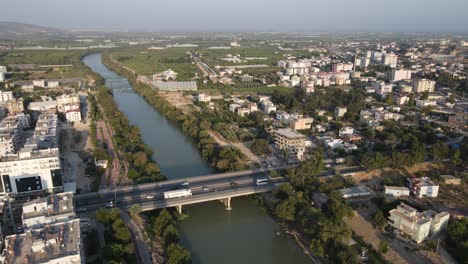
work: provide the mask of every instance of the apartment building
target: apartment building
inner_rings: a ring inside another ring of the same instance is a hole
[[[305,130],[310,129],[314,119],[310,117],[297,117],[299,118],[294,118],[287,120],[287,122],[290,128],[294,130]]]
[[[13,235],[5,237],[5,248],[2,254],[2,263],[19,263],[66,264],[77,264],[84,263],[84,260],[82,259],[80,223],[80,219],[74,219],[67,222],[47,225],[42,228],[28,230],[22,234]]]
[[[22,146],[23,142],[23,131],[22,133],[23,128],[30,126],[25,126],[24,122],[22,122],[15,116],[9,116],[5,118],[0,122],[0,158],[8,154],[12,154],[19,150]]]
[[[398,230],[404,235],[408,236],[418,244],[430,237],[438,234],[447,227],[450,216],[450,214],[446,212],[438,213],[431,210],[419,212],[414,208],[402,203],[396,207],[398,208],[389,211],[389,224]]]
[[[412,71],[410,70],[398,69],[400,70],[394,69],[393,68],[391,75],[391,81],[394,82],[400,81],[403,80],[409,80],[411,79]]]
[[[14,98],[13,95],[14,94],[10,91],[0,91],[0,102],[3,103],[4,103]]]
[[[23,228],[34,229],[42,227],[46,225],[64,222],[75,219],[75,215],[73,199],[73,193],[71,192],[52,194],[46,197],[33,200],[23,204],[22,216]]]
[[[43,114],[39,115],[33,137],[29,140],[28,144],[34,144],[32,146],[39,148],[47,148],[56,147],[58,143],[57,126],[58,122],[57,115],[53,114],[41,113]]]
[[[272,112],[276,112],[277,108],[276,107],[271,101],[267,100],[263,101],[260,104],[261,109],[264,113],[269,114]]]
[[[382,55],[382,63],[391,67],[394,68],[397,66],[398,56],[392,53],[386,53]]]
[[[413,92],[420,93],[428,91],[429,92],[434,92],[436,82],[432,80],[424,79],[418,79],[413,81]]]
[[[66,120],[69,122],[77,122],[81,121],[81,113],[79,105],[65,105],[64,107]]]
[[[419,178],[415,177],[413,178],[408,178],[408,185],[411,191],[415,196],[420,198],[425,197],[434,198],[438,196],[439,185],[435,184],[432,180],[427,177],[423,177]]]
[[[17,98],[13,98],[9,100],[4,104],[4,106],[10,116],[11,115],[15,115],[24,112],[24,102],[22,98],[16,99]]]
[[[0,158],[0,170],[1,180],[0,193],[24,194],[34,192],[43,192],[62,191],[62,176],[60,167],[59,150],[58,148],[41,149],[35,149],[31,147],[26,147],[21,149],[16,154],[8,154]]]
[[[275,146],[279,151],[284,151],[288,159],[294,158],[292,159],[302,160],[304,157],[305,148],[306,144],[306,137],[296,131],[289,128],[284,129],[279,129],[274,131]]]
[[[382,95],[380,96],[385,95],[389,93],[392,93],[393,89],[393,85],[391,84],[387,84],[384,82],[378,82],[374,84],[374,88],[377,94]]]
[[[78,94],[64,94],[56,98],[57,104],[57,110],[60,112],[65,112],[65,106],[70,105],[78,105],[79,107],[80,102],[80,98]]]

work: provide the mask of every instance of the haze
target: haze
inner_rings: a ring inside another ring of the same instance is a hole
[[[308,31],[322,31],[337,32],[341,31],[404,32],[466,32],[468,23],[468,1],[462,0],[351,0],[321,1],[317,0],[292,0],[288,1],[270,0],[239,0],[235,1],[201,0],[196,1],[190,0],[134,0],[130,1],[116,0],[17,0],[2,2],[2,20],[21,22],[66,29],[122,31]]]

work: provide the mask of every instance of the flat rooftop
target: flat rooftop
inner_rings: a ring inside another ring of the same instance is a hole
[[[301,134],[298,132],[289,128],[283,128],[285,129],[281,129],[275,130],[275,133],[281,136],[286,137],[292,139],[296,138],[299,139],[304,139],[306,138],[305,135]]]
[[[49,216],[70,213],[74,213],[73,200],[73,193],[69,192],[65,193],[53,194],[43,198],[39,198],[23,204],[23,215],[22,213],[23,220],[40,216]],[[45,208],[40,206],[45,204]]]
[[[3,252],[5,259],[5,263],[48,263],[54,260],[58,263],[81,263],[80,250],[80,224],[79,219],[75,219],[68,222],[50,225],[46,225],[44,228],[31,230],[19,235],[12,235],[5,238],[5,249]],[[64,258],[68,259],[65,262]]]
[[[59,155],[59,150],[58,148],[54,148],[39,150],[33,150],[33,149],[29,147],[27,148],[23,148],[18,152],[19,153],[6,155],[0,158],[0,162],[6,162],[24,160],[36,159],[43,158],[54,157],[58,157]]]

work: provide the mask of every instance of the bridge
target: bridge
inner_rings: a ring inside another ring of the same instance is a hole
[[[182,212],[182,206],[192,204],[211,201],[221,201],[229,211],[231,208],[231,198],[272,191],[280,185],[286,182],[286,179],[281,177],[271,178],[268,176],[272,169],[265,170],[264,169],[233,172],[177,179],[160,182],[118,187],[112,190],[108,189],[93,193],[81,194],[75,196],[76,206],[90,210],[95,210],[102,207],[107,203],[111,201],[119,208],[128,209],[133,205],[140,204],[143,211],[148,211],[165,208],[176,207],[179,212]],[[181,184],[188,183],[193,195],[185,197],[164,199],[164,192],[181,188],[186,188]],[[265,185],[257,186],[256,181],[259,178],[269,178],[269,183]]]

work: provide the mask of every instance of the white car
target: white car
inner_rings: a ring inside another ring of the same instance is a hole
[[[185,181],[180,185],[185,186],[189,186],[189,182],[187,181]]]
[[[149,199],[153,199],[154,197],[154,195],[147,195],[146,198]]]

